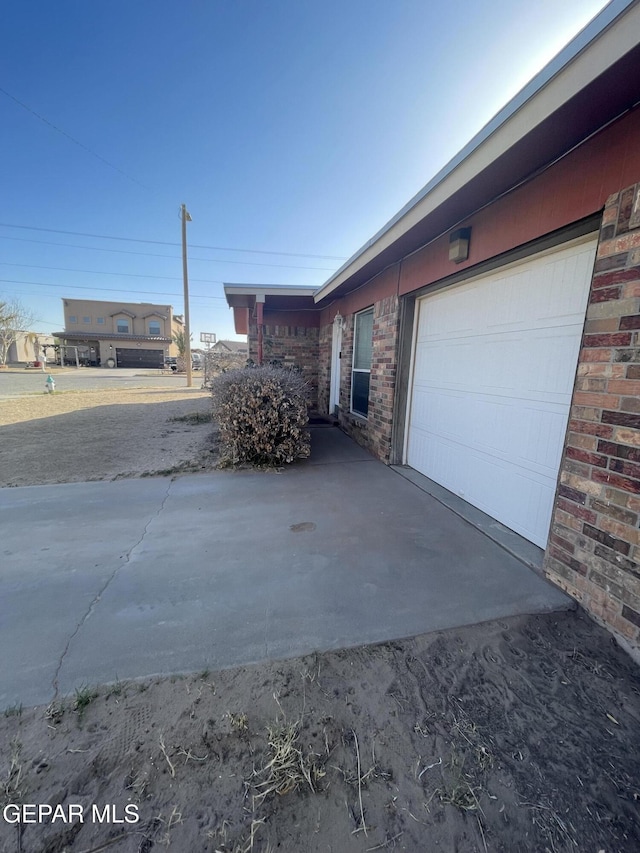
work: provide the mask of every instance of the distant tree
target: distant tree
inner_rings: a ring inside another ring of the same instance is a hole
[[[177,367],[179,372],[186,372],[186,357],[187,338],[184,330],[182,329],[177,331],[173,334],[172,339],[178,349]],[[189,341],[191,342],[194,335],[190,335]]]
[[[26,336],[26,342],[31,345],[34,355],[34,361],[37,361],[41,360],[41,347],[38,334],[34,332],[29,332]]]
[[[26,331],[35,323],[35,316],[17,299],[4,301],[0,300],[0,365],[6,365],[9,349],[16,341],[20,332]]]
[[[177,330],[173,335],[172,339],[178,349],[178,355],[184,357],[187,343],[186,336],[184,330]],[[189,340],[192,341],[194,335],[191,335]]]

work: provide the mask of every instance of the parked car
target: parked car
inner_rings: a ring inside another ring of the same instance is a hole
[[[177,372],[178,367],[177,362],[177,357],[166,357],[164,363],[164,368],[172,370],[173,372]]]

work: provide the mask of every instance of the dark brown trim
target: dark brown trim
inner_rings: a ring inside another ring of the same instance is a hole
[[[411,359],[416,300],[414,296],[400,297],[399,310],[398,333],[398,357],[394,398],[390,454],[390,465],[403,465],[404,438],[406,429],[407,406],[409,389],[409,379],[411,371]]]

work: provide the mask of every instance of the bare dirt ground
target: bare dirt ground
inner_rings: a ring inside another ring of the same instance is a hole
[[[142,389],[109,389],[102,391],[71,392],[14,397],[0,402],[0,486],[18,486],[87,481],[174,472],[181,470],[202,470],[214,466],[217,459],[214,427],[207,415],[210,408],[209,392],[198,389],[155,390]]]
[[[0,852],[5,853],[73,853],[175,851],[179,853],[358,853],[380,850],[432,853],[636,853],[640,848],[640,683],[638,667],[607,634],[579,611],[512,619],[385,644],[224,671],[104,686],[86,685],[47,708],[8,707],[0,717]],[[215,464],[216,452],[206,392],[180,389],[173,391],[114,391],[17,398],[0,403],[0,479],[3,485],[22,485],[207,469]]]
[[[375,850],[531,853],[636,853],[640,848],[640,700],[636,666],[603,631],[578,612],[513,619],[386,644],[225,671],[86,689],[48,708],[8,709],[0,720],[0,797],[11,806],[0,823],[0,851],[39,853],[160,850],[247,853],[362,853]],[[59,806],[58,819],[29,810],[21,812],[31,822],[13,823],[20,803]]]

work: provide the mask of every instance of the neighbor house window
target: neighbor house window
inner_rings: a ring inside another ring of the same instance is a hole
[[[69,323],[73,324],[77,323],[77,316],[75,315],[70,315],[69,318]]]
[[[161,334],[160,325],[160,321],[153,321],[153,320],[148,323],[149,332],[148,332],[150,336],[160,336]]]
[[[128,334],[129,332],[129,321],[126,319],[118,319],[117,322],[117,328],[116,326],[117,333]]]
[[[91,324],[91,317],[87,316],[84,316],[83,319],[83,324]]]
[[[354,345],[351,392],[351,411],[364,417],[368,416],[369,395],[372,354],[373,308],[355,315]]]
[[[105,323],[105,318],[103,317],[97,317],[96,319],[96,323],[101,325]]]

